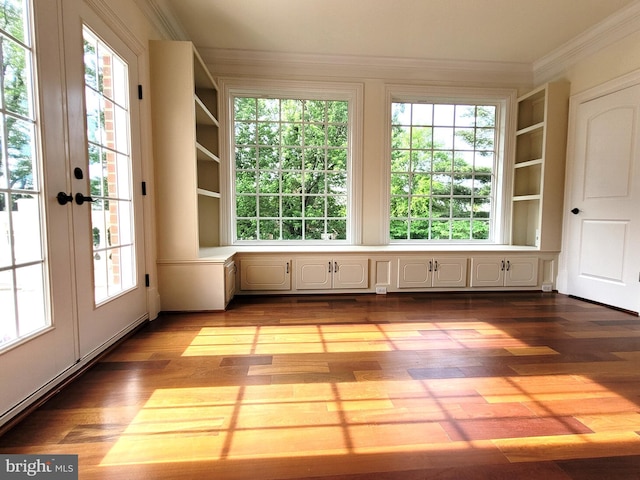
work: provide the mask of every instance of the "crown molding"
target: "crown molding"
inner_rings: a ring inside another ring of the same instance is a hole
[[[263,51],[205,48],[197,48],[203,59],[214,74],[220,76],[245,76],[290,77],[304,78],[309,77],[369,78],[374,79],[414,81],[428,81],[453,83],[510,86],[516,85],[531,86],[533,79],[531,65],[527,63],[464,61],[386,57],[281,53]]]
[[[557,49],[537,60],[533,64],[533,73],[535,84],[542,84],[559,76],[569,67],[593,54],[633,33],[640,31],[640,0],[636,1],[621,9],[593,27],[580,34]]]
[[[166,0],[134,0],[145,16],[162,36],[164,38],[174,40],[189,40],[189,37],[181,25],[177,20],[174,14]]]
[[[131,48],[136,55],[141,55],[145,50],[145,42],[138,37],[112,8],[106,0],[84,0],[100,18],[123,39],[129,48]]]

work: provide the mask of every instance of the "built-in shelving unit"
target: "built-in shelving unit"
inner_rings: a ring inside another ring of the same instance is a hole
[[[158,210],[160,233],[158,239],[161,258],[198,258],[200,248],[219,246],[220,174],[218,105],[218,86],[208,71],[201,57],[190,42],[154,41],[150,45],[155,155],[157,168]]]
[[[555,82],[546,84],[519,98],[517,116],[516,148],[513,177],[511,244],[521,246],[532,246],[544,250],[560,250],[566,145],[569,85],[565,82]]]
[[[219,310],[224,308],[229,299],[224,294],[234,290],[225,286],[235,275],[235,269],[230,261],[207,258],[207,249],[220,246],[220,210],[221,192],[220,188],[219,113],[219,90],[216,82],[191,42],[173,41],[151,41],[150,46],[151,84],[156,191],[157,235],[159,284],[163,309],[191,310],[196,309]]]

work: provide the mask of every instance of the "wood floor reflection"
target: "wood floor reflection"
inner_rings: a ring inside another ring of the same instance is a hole
[[[79,454],[80,479],[362,479],[569,479],[640,478],[640,321],[639,317],[557,294],[527,293],[409,294],[237,298],[225,313],[165,314],[128,339],[77,380],[0,439],[0,453]]]

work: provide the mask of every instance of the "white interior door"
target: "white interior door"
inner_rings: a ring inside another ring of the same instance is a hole
[[[69,112],[84,112],[70,117],[70,131],[86,133],[71,136],[71,178],[73,194],[74,245],[80,355],[84,358],[147,318],[142,227],[142,195],[138,97],[137,92],[137,57],[117,35],[83,3],[68,2],[80,10],[78,15],[70,15],[65,26],[65,40],[69,45],[67,52],[68,83],[71,90],[81,94],[69,95]]]
[[[637,312],[640,304],[640,166],[640,85],[634,85],[585,102],[576,106],[573,148],[570,157],[573,167],[567,216],[567,240],[565,244],[568,271],[567,288],[568,294]]]

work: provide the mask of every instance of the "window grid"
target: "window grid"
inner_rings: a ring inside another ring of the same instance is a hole
[[[234,101],[236,213],[236,240],[320,240],[325,234],[332,234],[335,239],[346,240],[347,216],[348,101],[310,100],[284,98],[236,97]]]
[[[0,47],[3,67],[0,73],[0,312],[0,350],[7,348],[21,340],[35,334],[50,325],[49,306],[47,294],[48,284],[48,270],[45,257],[44,232],[42,225],[43,213],[38,136],[34,98],[33,51],[31,33],[31,5],[28,0],[7,2],[0,12]]]
[[[493,193],[496,151],[495,105],[486,105],[422,103],[392,103],[390,240],[456,240],[478,241],[491,239],[491,207],[494,202]]]

